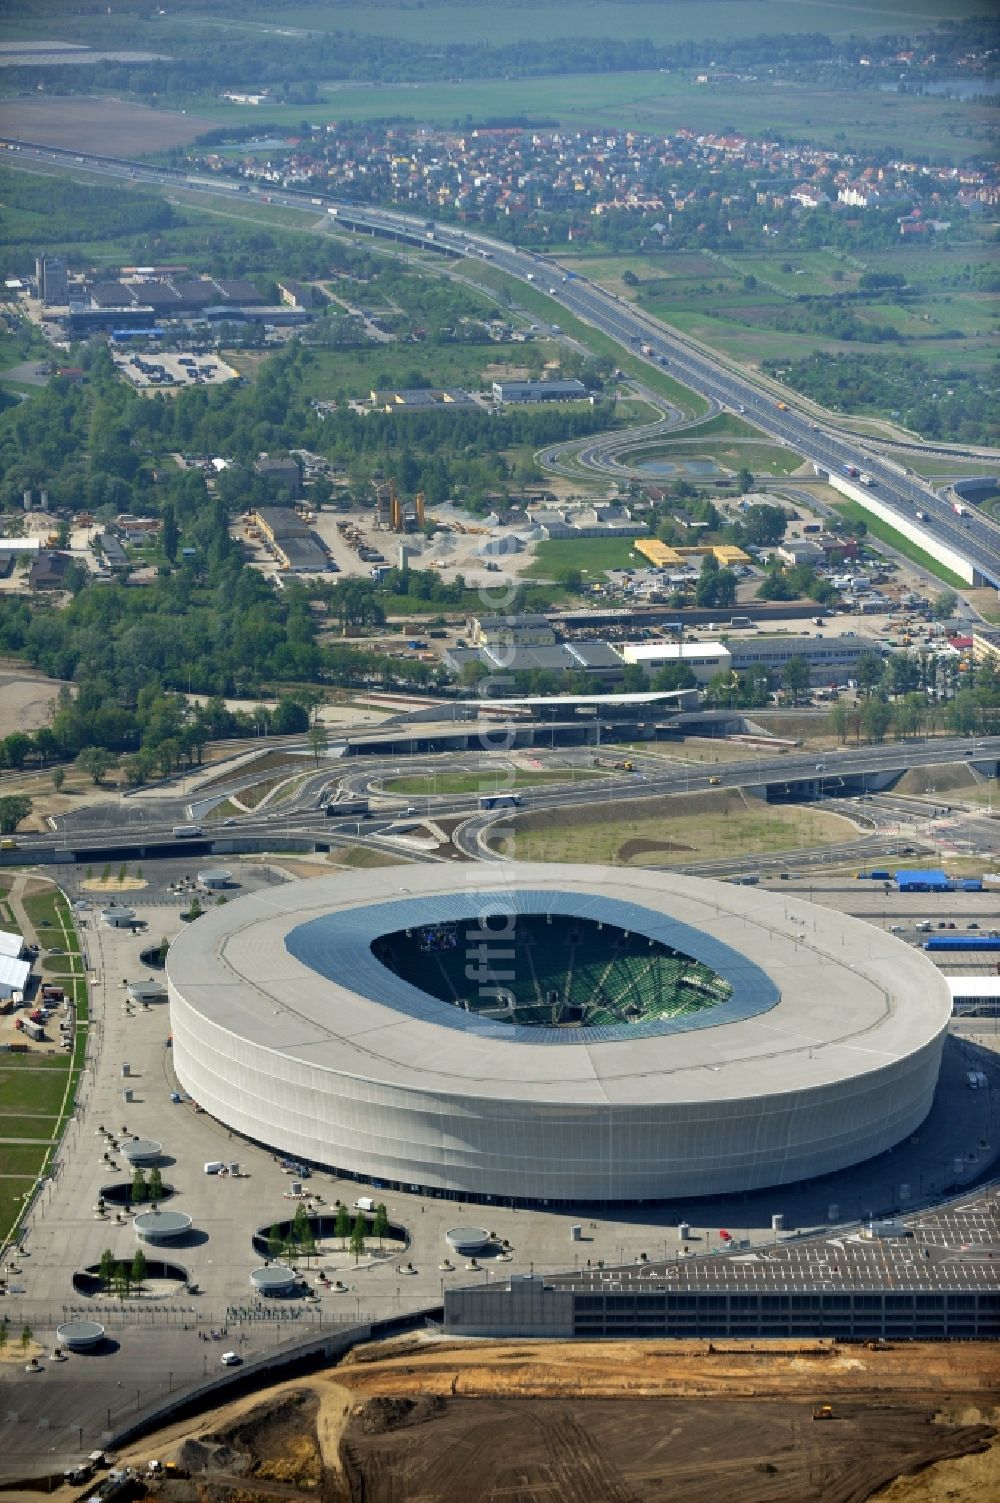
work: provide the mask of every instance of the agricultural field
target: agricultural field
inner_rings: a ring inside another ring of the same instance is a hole
[[[829,250],[802,252],[776,246],[771,252],[717,254],[682,252],[622,258],[621,266],[608,254],[577,251],[567,258],[580,271],[625,296],[674,327],[740,364],[778,374],[788,371],[788,386],[844,412],[919,424],[927,436],[989,442],[984,416],[995,379],[995,329],[1000,326],[1000,294],[972,285],[985,264],[983,244],[977,239],[928,248],[925,253],[875,250],[850,258]],[[830,356],[861,363],[870,379],[852,403],[848,380],[822,395],[824,363]],[[882,293],[861,282],[865,273],[904,276],[905,289]],[[902,382],[889,374],[906,361],[909,376]],[[620,276],[627,268],[639,284],[626,286]]]
[[[713,90],[697,85],[690,75],[645,71],[519,78],[358,86],[355,82],[320,81],[318,98],[313,104],[259,107],[235,105],[204,94],[185,99],[189,117],[209,122],[203,129],[217,128],[220,123],[298,125],[304,117],[312,124],[401,120],[451,127],[470,122],[525,120],[537,124],[638,130],[668,134],[682,125],[696,131],[718,130],[721,124],[749,135],[809,142],[830,149],[867,151],[872,142],[935,160],[968,160],[985,149],[995,128],[995,111],[976,103],[963,103],[960,109],[948,99],[880,93],[870,89],[828,89],[764,80],[727,84],[724,100]]]
[[[512,6],[504,19],[505,37],[512,41],[544,41],[566,36],[650,40],[660,46],[712,36],[722,39],[752,38],[766,32],[822,31],[833,37],[876,35],[894,26],[894,6],[884,5],[859,13],[852,4],[821,0],[804,12],[792,10],[777,0],[764,0],[749,11],[739,0],[679,0],[666,10],[655,0],[636,0],[625,7],[608,0],[584,0],[569,7],[565,0],[541,0],[538,4]],[[255,31],[278,34],[345,29],[413,43],[475,45],[497,42],[495,10],[483,0],[459,7],[437,0],[415,6],[400,0],[350,10],[349,22],[342,7],[292,1],[281,9],[279,25],[272,10],[258,1],[242,8],[238,20],[198,6],[183,7],[185,25],[209,29]],[[906,22],[927,24],[977,14],[975,0],[917,0],[904,6]]]
[[[38,144],[56,146],[99,154],[144,156],[189,143],[216,126],[211,118],[190,112],[156,109],[115,99],[73,95],[61,96],[49,94],[32,99],[0,99],[0,134],[20,137]]]

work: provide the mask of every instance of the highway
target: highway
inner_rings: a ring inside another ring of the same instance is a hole
[[[396,776],[482,774],[483,791],[503,790],[505,757],[484,753],[457,757],[451,754],[330,763],[310,774],[278,810],[266,808],[222,822],[203,823],[203,840],[175,839],[173,827],[190,822],[188,794],[159,794],[123,805],[116,800],[84,808],[70,818],[60,817],[49,833],[18,835],[17,860],[35,854],[80,850],[148,851],[204,859],[206,843],[253,840],[274,843],[296,835],[315,840],[379,842],[425,820],[460,819],[454,842],[466,856],[481,858],[478,834],[491,824],[510,821],[511,809],[479,812],[477,793],[394,794],[383,789]],[[769,783],[806,801],[840,795],[848,778],[860,781],[863,796],[866,775],[877,781],[888,772],[964,761],[994,774],[1000,764],[1000,736],[844,748],[821,755],[796,751],[778,754],[767,749],[736,763],[665,763],[661,756],[630,752],[635,772],[576,778],[568,766],[565,780],[518,790],[518,812],[593,805],[607,800],[619,804],[652,796],[704,791],[710,788],[757,788]],[[370,816],[327,816],[324,808],[339,784],[349,796],[366,795],[372,800]],[[968,834],[986,847],[996,842],[997,827],[984,813]],[[843,804],[845,812],[877,823],[892,809]],[[594,749],[579,755],[583,771],[593,762]],[[220,781],[211,791],[222,799],[228,785]],[[234,771],[232,782],[245,781],[246,768]]]
[[[476,257],[549,295],[557,303],[634,354],[645,344],[650,366],[668,369],[671,376],[712,403],[743,415],[760,430],[831,473],[842,475],[848,466],[871,475],[877,498],[898,516],[924,528],[968,563],[979,579],[1000,588],[1000,524],[971,505],[962,517],[930,486],[902,472],[898,463],[817,424],[796,407],[791,393],[781,410],[774,396],[663,323],[551,259],[514,248],[485,236],[385,209],[352,206],[326,197],[275,189],[268,195],[270,204],[323,211],[332,225],[362,233],[385,234],[452,257]],[[145,162],[74,152],[0,136],[0,144],[20,153],[22,160],[48,162],[233,200],[241,191],[239,183],[149,166]],[[915,517],[918,509],[926,515],[923,522]]]

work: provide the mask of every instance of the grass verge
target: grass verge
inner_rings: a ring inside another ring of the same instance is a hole
[[[896,551],[936,576],[953,589],[964,591],[969,588],[968,582],[927,553],[895,529],[855,501],[832,502],[833,508],[846,518],[865,523],[869,535],[889,545]]]
[[[584,814],[578,809],[530,813],[516,817],[515,836],[518,859],[531,861],[574,862],[644,866],[688,865],[694,862],[730,859],[734,870],[764,854],[837,843],[855,838],[857,829],[843,817],[801,806],[769,806],[745,803],[738,793],[724,792],[635,801],[624,818],[617,804],[595,802]]]

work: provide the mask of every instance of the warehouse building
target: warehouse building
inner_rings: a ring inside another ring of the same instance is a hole
[[[700,684],[708,683],[717,673],[730,671],[733,665],[730,650],[720,642],[685,643],[669,642],[652,643],[626,643],[621,650],[624,662],[640,665],[650,676],[664,667],[679,663],[688,667]]]
[[[330,559],[317,534],[292,510],[280,507],[261,507],[254,514],[254,522],[270,545],[281,569],[294,573],[324,572],[330,569]]]
[[[497,380],[492,383],[493,400],[498,404],[556,401],[573,401],[586,399],[589,394],[583,383],[577,380],[522,381],[512,380]]]
[[[953,890],[953,883],[944,871],[939,869],[929,869],[925,870],[903,870],[895,872],[895,880],[900,893],[920,892],[947,892]]]
[[[883,649],[874,641],[860,636],[816,637],[782,636],[734,640],[727,643],[735,672],[744,672],[754,667],[763,667],[780,673],[793,658],[800,658],[808,664],[812,684],[822,685],[840,681],[852,675],[861,657],[870,654],[881,659]]]

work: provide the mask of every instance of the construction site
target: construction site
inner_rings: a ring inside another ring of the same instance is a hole
[[[653,1503],[682,1495],[692,1503],[714,1503],[722,1491],[734,1503],[858,1503],[877,1497],[892,1503],[931,1503],[939,1498],[986,1503],[997,1497],[1000,1354],[992,1344],[840,1346],[825,1342],[637,1343],[461,1342],[406,1337],[354,1350],[337,1368],[236,1401],[198,1420],[177,1425],[114,1458],[112,1475],[123,1498],[155,1498],[164,1503],[222,1503],[307,1497],[340,1503]],[[62,1495],[75,1500],[110,1488],[99,1474]]]

